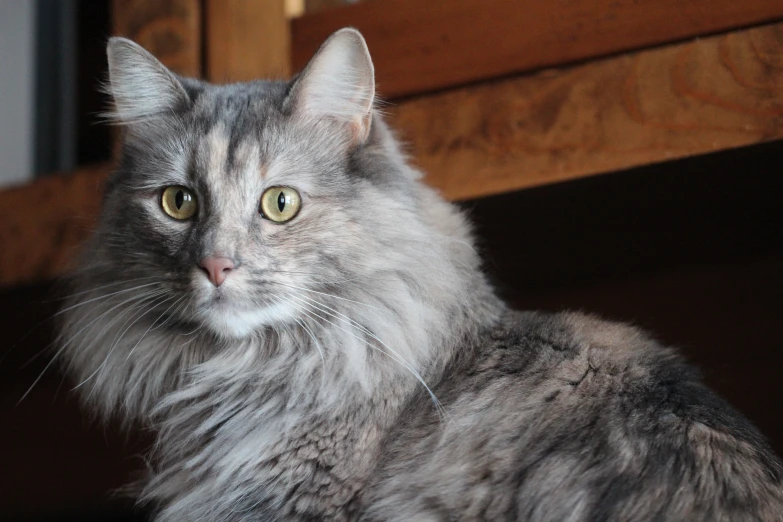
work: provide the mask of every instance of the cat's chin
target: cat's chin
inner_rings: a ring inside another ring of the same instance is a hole
[[[291,307],[284,304],[274,304],[259,308],[247,308],[222,304],[215,306],[209,306],[199,313],[201,319],[205,326],[221,337],[235,339],[243,339],[251,336],[256,332],[264,328],[281,322],[291,317],[294,311]]]

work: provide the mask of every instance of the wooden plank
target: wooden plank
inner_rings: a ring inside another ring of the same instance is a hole
[[[285,0],[285,7],[286,17],[290,19],[291,18],[302,16],[306,10],[306,4],[305,0]]]
[[[304,13],[313,13],[327,9],[331,9],[337,7],[358,3],[361,0],[304,0]]]
[[[560,65],[641,48],[783,19],[783,0],[661,0],[641,2],[637,0],[525,0],[370,0],[354,5],[320,11],[292,20],[293,70],[300,70],[329,34],[343,26],[354,26],[364,33],[375,61],[379,92],[390,98],[421,93],[531,70]]]
[[[451,199],[465,199],[567,180],[640,165],[783,138],[783,24],[776,24],[617,57],[568,68],[513,78],[414,99],[389,107],[394,125],[411,144],[413,156],[425,173],[427,181]]]
[[[206,28],[205,41],[207,78],[211,81],[218,83],[245,81],[261,78],[287,78],[290,73],[291,56],[290,51],[290,26],[286,11],[286,0],[206,0]]]
[[[109,170],[108,165],[79,170],[73,175],[56,175],[40,179],[26,186],[0,191],[0,285],[21,284],[50,279],[60,275],[68,266],[78,247],[89,235],[100,206],[102,193],[102,183]]]
[[[112,0],[112,13],[114,34],[132,39],[144,47],[175,72],[185,76],[200,77],[202,72],[201,0]]]

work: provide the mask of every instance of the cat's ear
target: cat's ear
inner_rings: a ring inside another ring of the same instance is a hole
[[[374,67],[364,38],[356,29],[347,28],[338,31],[328,38],[302,72],[292,89],[290,101],[293,105],[293,112],[309,118],[329,118],[345,125],[352,134],[352,142],[363,143],[369,135],[375,91]]]
[[[137,44],[125,38],[113,37],[108,41],[107,50],[109,77],[107,88],[114,101],[114,111],[108,115],[114,122],[126,124],[147,120],[189,104],[189,97],[183,86],[176,76],[161,63],[150,53]]]

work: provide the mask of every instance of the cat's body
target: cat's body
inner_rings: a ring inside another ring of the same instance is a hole
[[[359,33],[343,30],[330,39],[301,76],[291,82],[260,82],[221,87],[176,78],[144,51],[127,41],[112,40],[108,53],[117,118],[127,129],[121,162],[108,183],[100,224],[71,283],[76,293],[67,302],[61,351],[88,404],[99,413],[146,425],[157,433],[150,474],[138,495],[157,506],[160,520],[295,520],[299,519],[436,520],[471,519],[570,520],[776,520],[783,515],[782,465],[753,427],[703,387],[673,353],[633,329],[578,315],[519,314],[506,309],[486,282],[463,215],[421,183],[373,106],[372,66]]]
[[[369,513],[377,520],[542,520],[563,521],[696,520],[727,521],[780,519],[783,514],[780,461],[752,427],[700,383],[694,371],[684,365],[673,349],[661,346],[634,328],[578,314],[549,315],[511,312],[482,337],[474,357],[466,357],[447,372],[448,381],[435,389],[450,419],[440,426],[435,413],[425,414],[424,397],[391,433],[380,470],[381,482],[371,488]]]

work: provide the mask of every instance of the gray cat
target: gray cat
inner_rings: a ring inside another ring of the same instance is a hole
[[[148,476],[138,491],[139,501],[155,505],[157,520],[569,520],[768,520],[783,520],[782,465],[757,430],[701,384],[673,349],[659,345],[637,329],[578,314],[548,315],[510,311],[495,295],[483,275],[465,216],[422,183],[374,105],[374,70],[364,39],[349,28],[333,34],[297,79],[218,86],[175,76],[147,52],[129,40],[114,38],[107,44],[114,118],[126,131],[119,165],[107,182],[100,222],[71,281],[59,351],[89,408],[104,418],[114,417],[152,429],[156,437]]]

